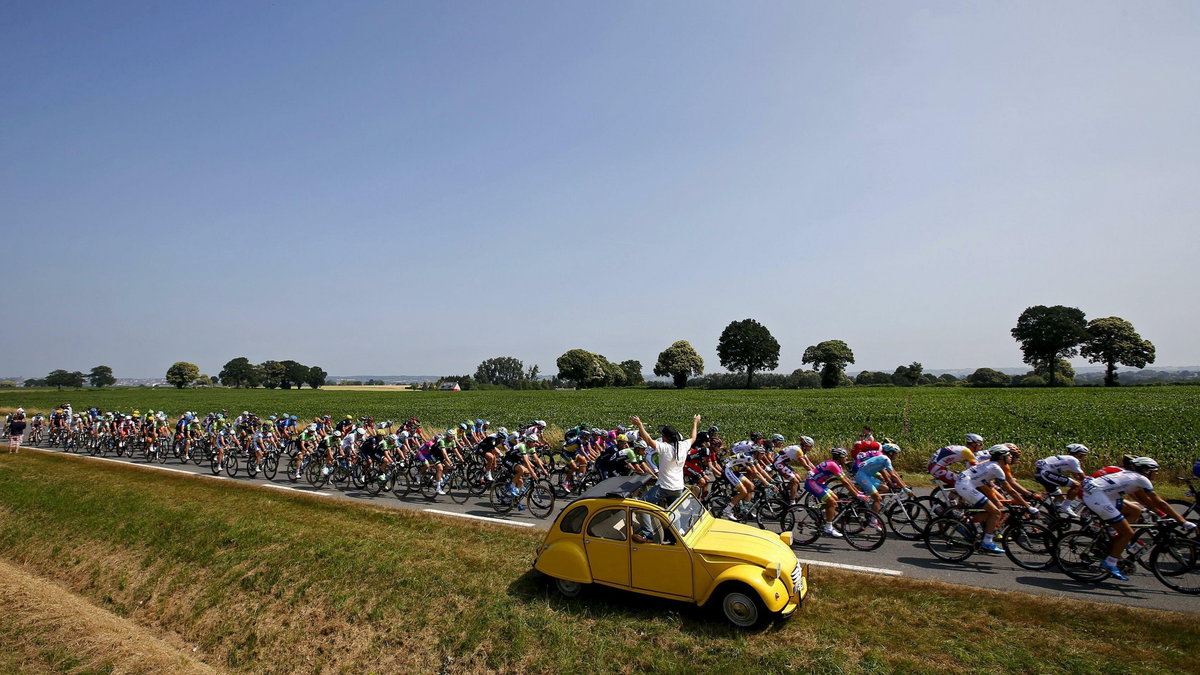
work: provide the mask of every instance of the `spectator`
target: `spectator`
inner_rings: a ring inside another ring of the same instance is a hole
[[[10,425],[9,448],[9,454],[17,453],[21,444],[26,427],[24,412],[23,408],[19,408]]]

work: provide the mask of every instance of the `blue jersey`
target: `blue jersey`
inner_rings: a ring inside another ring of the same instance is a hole
[[[893,470],[892,464],[889,458],[885,455],[880,454],[869,458],[860,464],[858,473],[869,476],[876,476],[883,470]]]

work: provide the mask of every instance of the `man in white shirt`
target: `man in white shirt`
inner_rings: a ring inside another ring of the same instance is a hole
[[[630,418],[638,428],[640,437],[656,449],[658,457],[658,482],[647,493],[643,500],[665,508],[671,505],[684,491],[684,475],[683,470],[689,450],[695,441],[701,416],[696,414],[693,419],[693,426],[690,437],[686,439],[682,438],[678,431],[669,425],[661,427],[661,438],[657,440],[649,440],[653,438],[637,415]],[[638,534],[648,540],[650,532],[649,523],[644,523]]]

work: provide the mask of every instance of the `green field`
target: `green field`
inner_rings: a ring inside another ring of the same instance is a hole
[[[814,437],[820,450],[852,442],[863,423],[874,427],[877,435],[895,438],[907,451],[899,464],[906,469],[921,469],[933,449],[959,441],[967,431],[982,433],[989,442],[1015,442],[1038,456],[1055,453],[1068,443],[1081,442],[1098,451],[1088,465],[1129,453],[1153,456],[1177,472],[1200,456],[1195,444],[1200,432],[1200,387],[1166,386],[1161,387],[1038,389],[900,388],[850,388],[831,390],[771,390],[741,391],[610,389],[575,391],[484,391],[450,392],[192,389],[22,390],[0,391],[0,408],[49,409],[66,400],[75,406],[125,410],[159,408],[176,415],[188,409],[203,413],[224,409],[236,414],[246,408],[262,415],[289,412],[305,417],[324,414],[400,419],[414,415],[435,427],[479,417],[510,427],[539,417],[562,429],[582,422],[611,429],[637,413],[650,424],[672,423],[683,428],[695,412],[704,416],[705,424],[718,424],[726,438],[743,438],[752,431],[779,432],[793,440],[802,433]]]
[[[616,592],[597,592],[565,601],[529,567],[541,533],[363,505],[351,504],[53,454],[0,455],[0,558],[176,646],[179,652],[224,669],[246,672],[799,672],[855,673],[910,672],[1160,673],[1193,671],[1200,638],[1193,616],[813,568],[809,602],[789,620],[757,633],[741,633],[695,607]],[[0,666],[23,671],[156,672],[126,656],[78,646],[104,643],[83,620],[69,633],[47,623],[46,615],[70,616],[70,606],[25,606],[0,596]]]

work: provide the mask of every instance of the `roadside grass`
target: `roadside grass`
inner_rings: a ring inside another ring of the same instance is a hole
[[[789,620],[750,635],[731,629],[700,608],[599,589],[578,600],[563,599],[529,567],[540,533],[300,495],[39,453],[0,456],[0,556],[34,574],[49,579],[111,612],[198,649],[195,656],[217,667],[249,672],[432,672],[759,671],[854,672],[1194,672],[1200,637],[1194,616],[815,569],[810,574],[813,590],[805,607]],[[1,629],[0,645],[15,638]]]

